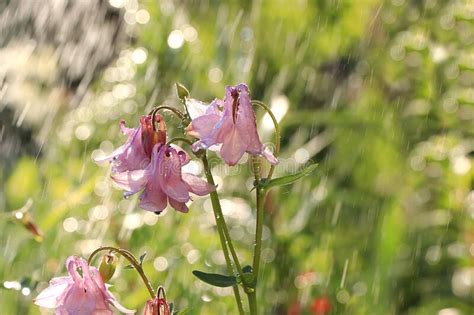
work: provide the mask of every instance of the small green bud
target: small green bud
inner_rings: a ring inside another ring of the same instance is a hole
[[[183,85],[179,83],[176,83],[176,87],[178,96],[181,100],[185,100],[184,99],[189,97],[190,95],[190,94],[186,87]]]
[[[117,257],[111,253],[110,253],[103,255],[99,266],[99,272],[104,282],[106,282],[111,279],[115,271],[117,262]]]

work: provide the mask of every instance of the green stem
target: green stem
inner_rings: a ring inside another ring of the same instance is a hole
[[[251,292],[247,293],[248,297],[250,311],[250,315],[251,314],[255,315],[258,314],[257,303],[256,295],[256,291],[254,290]]]
[[[280,152],[280,143],[281,139],[280,128],[277,120],[270,108],[269,106],[264,103],[260,101],[256,100],[252,100],[252,104],[260,107],[264,109],[270,116],[273,122],[275,130],[275,149],[274,156],[277,158]],[[273,174],[275,167],[275,165],[271,165],[269,172],[267,176],[267,180],[270,180]]]
[[[150,294],[151,298],[155,298],[155,293],[150,283],[150,282],[146,276],[141,265],[132,253],[124,249],[117,248],[109,246],[105,246],[97,249],[93,252],[91,254],[88,259],[88,264],[90,265],[93,258],[96,254],[102,251],[111,251],[119,253],[121,255],[128,260],[135,269],[140,275],[142,279]]]
[[[264,208],[265,190],[257,185],[256,192],[256,199],[257,215],[256,226],[255,241],[253,265],[253,270],[255,278],[255,288],[258,278],[260,263],[262,244],[262,238],[264,215]]]
[[[215,190],[210,193],[211,202],[213,207],[217,228],[221,244],[224,254],[228,270],[229,273],[234,274],[234,269],[229,253],[230,249],[232,256],[235,265],[240,276],[242,277],[243,273],[237,256],[234,248],[232,244],[230,236],[228,233],[227,226],[224,219],[217,192]],[[205,154],[201,157],[205,173],[208,183],[215,186],[215,183],[210,169],[206,155]],[[239,310],[239,314],[243,315],[244,313],[242,303],[238,286],[234,284],[233,288],[235,297]]]
[[[256,289],[258,281],[259,268],[260,262],[262,243],[263,224],[264,218],[264,209],[263,207],[265,194],[265,190],[261,187],[260,178],[260,171],[261,161],[259,157],[252,157],[252,167],[255,179],[256,193],[256,202],[257,212],[256,229],[255,236],[253,262],[253,267],[254,281],[252,285],[252,289],[247,293],[248,297],[251,314],[257,314]]]
[[[176,137],[171,139],[165,144],[169,145],[175,142],[181,141],[186,143],[190,145],[190,147],[193,143],[192,141],[186,138],[182,137]]]

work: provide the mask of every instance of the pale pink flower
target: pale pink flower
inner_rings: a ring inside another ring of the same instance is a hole
[[[216,188],[195,175],[187,173],[182,173],[181,169],[189,160],[187,155],[179,146],[161,146],[155,145],[152,155],[151,162],[146,169],[120,173],[113,176],[114,181],[122,188],[127,191],[127,195],[133,194],[144,188],[144,190],[140,197],[140,207],[146,210],[159,213],[165,209],[168,203],[175,209],[182,212],[188,212],[187,202],[191,199],[189,194],[193,193],[200,196],[206,195]]]
[[[252,155],[260,155],[264,157],[272,164],[277,164],[278,161],[266,146],[261,143],[257,130],[255,113],[252,108],[248,87],[244,84],[240,84],[234,87],[227,86],[224,101],[219,100],[215,100],[209,105],[207,109],[203,110],[203,104],[193,100],[189,101],[190,108],[196,107],[191,110],[191,115],[196,112],[196,117],[192,117],[192,122],[186,129],[189,134],[200,139],[193,146],[194,151],[201,149],[208,149],[220,144],[220,154],[224,160],[229,165],[235,165],[246,152]]]
[[[134,314],[136,311],[129,310],[119,304],[115,298],[107,288],[98,271],[95,267],[90,267],[84,259],[76,256],[70,256],[65,263],[70,276],[56,277],[50,281],[50,285],[39,294],[33,302],[42,307],[56,309],[55,314],[60,315],[113,315],[110,305],[112,305],[122,313],[127,314]],[[78,270],[82,271],[79,274]]]

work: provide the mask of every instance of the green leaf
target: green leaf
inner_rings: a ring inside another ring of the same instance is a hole
[[[196,270],[195,269],[192,273],[198,278],[202,281],[211,285],[219,287],[227,287],[232,286],[237,284],[237,280],[235,276],[228,276],[224,275],[207,273]]]
[[[125,266],[122,268],[129,270],[130,269],[134,269],[136,268],[132,265],[130,264]]]
[[[291,184],[308,175],[314,171],[318,165],[319,164],[311,164],[300,171],[294,174],[281,177],[270,180],[269,182],[264,185],[264,188],[268,190],[269,189],[276,186],[279,186]]]

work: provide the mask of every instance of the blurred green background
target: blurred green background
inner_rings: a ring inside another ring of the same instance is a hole
[[[226,273],[209,198],[196,198],[186,216],[171,209],[159,217],[138,208],[136,197],[124,200],[120,191],[112,187],[109,165],[96,166],[91,157],[110,152],[124,141],[118,129],[121,118],[133,127],[138,117],[160,103],[179,107],[173,83],[186,84],[193,97],[206,101],[224,97],[224,86],[247,82],[253,97],[269,104],[280,120],[283,136],[281,159],[276,176],[294,172],[310,160],[320,164],[315,173],[298,183],[275,190],[267,197],[264,235],[263,270],[258,299],[263,314],[315,314],[317,303],[330,302],[332,314],[419,314],[458,315],[474,313],[474,1],[419,0],[365,1],[149,1],[121,0],[99,1],[56,1],[52,4],[4,0],[0,5],[0,278],[0,314],[44,314],[32,301],[51,277],[65,274],[64,261],[70,255],[86,256],[101,244],[124,247],[137,255],[147,252],[144,267],[154,285],[165,285],[168,297],[180,309],[188,308],[190,314],[237,314],[231,289],[212,288],[192,276],[191,270]],[[252,177],[245,162],[235,169],[226,168],[214,158],[215,172],[226,218],[244,265],[250,262],[255,218]],[[141,311],[148,294],[135,271],[120,269],[111,281],[112,291],[125,306]],[[270,119],[258,112],[258,123],[264,142],[272,142],[273,133]],[[170,135],[179,136],[176,118],[165,114]],[[42,240],[33,236],[29,222],[36,224],[44,233]],[[194,171],[200,171],[199,163],[190,164]]]

